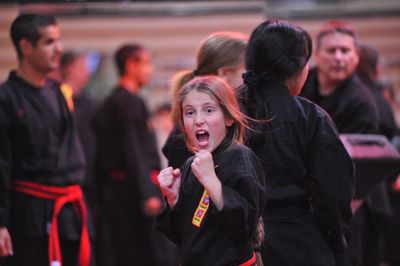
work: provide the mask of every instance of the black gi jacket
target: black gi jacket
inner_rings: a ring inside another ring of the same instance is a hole
[[[20,236],[41,236],[46,234],[47,224],[51,219],[53,207],[53,201],[41,199],[10,191],[10,180],[22,180],[54,186],[64,186],[82,183],[84,176],[84,158],[80,143],[74,127],[72,115],[69,111],[66,103],[57,83],[51,80],[46,80],[46,85],[55,92],[60,108],[60,116],[57,116],[38,88],[26,82],[17,76],[15,72],[11,72],[8,79],[0,88],[0,226],[7,226],[13,237]],[[70,203],[63,208],[59,218],[59,232],[61,238],[74,239],[80,239],[80,219]]]
[[[252,241],[256,232],[256,227],[265,204],[266,200],[263,169],[258,159],[250,149],[242,145],[235,144],[230,148],[225,140],[213,153],[215,171],[222,184],[224,206],[220,213],[210,199],[210,206],[199,228],[192,225],[192,219],[201,198],[204,189],[191,171],[191,163],[195,157],[189,158],[181,169],[182,178],[178,201],[173,210],[168,209],[157,218],[156,228],[163,233],[172,241],[179,246],[181,263],[189,266],[204,265],[238,265],[251,258],[253,250]]]
[[[378,123],[379,119],[378,114],[378,109],[374,99],[367,87],[364,86],[355,74],[341,84],[332,94],[324,97],[319,94],[318,70],[315,67],[309,74],[306,82],[300,95],[310,100],[320,106],[330,115],[336,126],[341,134],[351,133],[366,134],[378,134]]]
[[[108,202],[115,201],[119,201],[122,207],[129,203],[140,207],[145,200],[152,196],[158,195],[157,189],[151,182],[150,175],[151,169],[160,169],[160,164],[155,139],[154,132],[150,131],[148,125],[148,112],[142,99],[136,94],[131,93],[122,87],[116,87],[101,105],[93,120],[94,131],[96,136],[97,145],[96,166],[99,180],[100,199]],[[112,184],[121,185],[130,191],[128,197],[125,193],[120,194],[112,188]],[[114,175],[112,173],[118,173],[122,176]]]
[[[260,159],[264,167],[268,201],[263,215],[264,219],[266,236],[262,249],[262,253],[265,265],[333,265],[333,253],[341,253],[345,249],[344,232],[352,216],[350,204],[353,195],[354,177],[354,171],[352,161],[340,140],[335,127],[326,112],[313,103],[301,97],[292,97],[285,86],[277,83],[269,83],[263,85],[255,94],[256,99],[241,99],[243,108],[246,113],[254,115],[254,107],[258,108],[256,119],[263,120],[255,124],[255,131],[251,131],[248,144]],[[326,249],[327,243],[331,250]]]

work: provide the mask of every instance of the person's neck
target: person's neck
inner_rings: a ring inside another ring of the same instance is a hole
[[[42,73],[37,71],[32,67],[24,64],[20,64],[16,72],[17,75],[25,81],[35,86],[36,87],[41,88],[44,86],[46,78],[46,73]]]
[[[132,93],[138,93],[140,89],[139,85],[133,80],[131,78],[122,76],[119,80],[119,85],[127,90]]]
[[[320,74],[318,76],[319,85],[318,89],[321,96],[327,96],[333,93],[336,89],[338,84],[335,82],[331,82],[324,76]]]

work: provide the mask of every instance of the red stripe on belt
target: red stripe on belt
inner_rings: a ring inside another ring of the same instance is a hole
[[[253,251],[253,256],[247,261],[239,265],[240,266],[250,266],[254,265],[254,264],[256,261],[256,255]]]
[[[63,187],[50,186],[21,180],[14,180],[12,183],[12,190],[40,198],[55,201],[49,236],[49,246],[48,248],[50,265],[59,263],[58,265],[62,266],[62,259],[59,240],[58,227],[58,215],[66,203],[75,203],[79,208],[82,220],[82,229],[80,245],[79,264],[81,266],[90,266],[90,243],[87,225],[87,211],[85,203],[84,203],[82,191],[79,185],[74,185]]]

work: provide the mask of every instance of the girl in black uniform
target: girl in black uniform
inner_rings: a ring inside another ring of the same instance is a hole
[[[256,262],[253,247],[253,241],[256,236],[256,228],[265,203],[264,175],[262,166],[253,152],[248,148],[242,145],[243,135],[245,125],[243,116],[239,110],[238,103],[233,89],[223,80],[215,76],[205,76],[193,79],[182,88],[175,99],[173,116],[176,123],[180,123],[184,131],[187,147],[196,154],[187,160],[181,169],[169,167],[161,171],[158,177],[161,189],[166,198],[168,205],[167,209],[157,218],[156,227],[179,246],[181,265],[252,265]]]
[[[261,160],[264,168],[268,203],[263,214],[266,235],[261,252],[265,266],[332,266],[341,264],[346,247],[344,233],[351,217],[350,203],[353,195],[354,174],[352,161],[341,142],[334,125],[327,113],[311,102],[298,96],[308,74],[308,63],[312,50],[310,35],[299,27],[284,21],[269,20],[259,25],[253,32],[250,38],[246,55],[246,63],[247,71],[244,75],[245,88],[243,89],[241,98],[246,114],[257,120],[267,120],[267,123],[257,123],[249,139],[248,144]]]

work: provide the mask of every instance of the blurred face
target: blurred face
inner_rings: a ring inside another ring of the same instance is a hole
[[[210,152],[214,151],[216,147],[220,144],[225,137],[227,132],[227,128],[233,124],[233,120],[226,118],[220,106],[209,94],[193,90],[187,94],[182,104],[182,111],[184,127],[186,133],[194,149],[198,151],[203,150]]]
[[[146,51],[142,51],[138,59],[132,59],[133,68],[131,72],[132,77],[136,82],[138,84],[139,88],[148,84],[150,80],[151,76],[153,72],[153,66],[151,62],[151,58],[150,53]]]
[[[339,83],[343,81],[353,74],[359,62],[359,58],[353,37],[347,34],[335,32],[322,37],[319,48],[316,52],[315,57],[317,65],[319,70],[319,74],[329,83]]]
[[[57,69],[59,66],[60,58],[63,48],[60,38],[61,36],[59,27],[55,25],[45,27],[40,30],[41,36],[37,43],[35,47],[25,40],[20,41],[24,42],[23,51],[24,57],[24,61],[37,71],[46,74],[51,71]]]
[[[73,85],[72,87],[74,91],[74,94],[79,94],[84,87],[88,82],[90,77],[89,69],[88,68],[87,61],[85,56],[80,56],[74,60],[74,62],[65,69],[65,81],[71,85]]]
[[[242,85],[243,83],[243,81],[242,74],[246,71],[245,66],[244,64],[241,64],[235,68],[232,68],[226,69],[225,75],[225,79],[230,86],[235,89]]]

